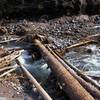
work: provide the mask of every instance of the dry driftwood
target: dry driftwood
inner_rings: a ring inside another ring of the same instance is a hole
[[[93,78],[97,78],[100,79],[100,71],[85,71],[84,74],[89,76]]]
[[[16,67],[14,68],[13,68],[7,71],[0,75],[0,79],[1,78],[8,74],[9,73],[10,73],[16,70],[17,67]]]
[[[4,48],[0,48],[0,57],[1,57],[5,56],[7,52]]]
[[[85,89],[90,93],[91,93],[92,96],[98,99],[100,98],[100,92],[97,88],[93,86],[89,83],[88,83],[75,73],[75,71],[68,66],[63,60],[64,59],[62,59],[54,52],[48,47],[49,51],[59,60],[59,63],[60,61],[71,74],[72,75],[76,78]]]
[[[85,38],[85,40],[95,40],[98,44],[100,41],[100,33],[92,35],[91,35]]]
[[[76,44],[74,44],[70,46],[69,45],[66,49],[68,50],[73,48],[82,46],[93,43],[96,41],[94,40],[86,40],[88,41],[83,41]]]
[[[2,44],[15,41],[19,40],[19,38],[15,38],[13,39],[2,41],[0,41],[0,44]]]
[[[20,63],[19,59],[16,59],[16,62],[22,69],[30,80],[37,89],[40,94],[42,95],[45,100],[52,100],[52,99],[42,87],[37,81],[31,74],[24,66],[24,65]]]
[[[97,42],[94,40],[84,40],[86,41],[82,41],[80,42],[67,47],[64,47],[63,50],[60,50],[60,54],[63,55],[71,49],[82,46],[93,43]],[[58,50],[58,52],[59,52],[59,51]]]
[[[15,66],[10,66],[2,68],[0,68],[0,72],[2,72],[9,69],[17,67],[17,65],[13,65]]]
[[[9,55],[6,56],[2,58],[0,58],[0,68],[2,68],[10,64],[11,62],[12,61],[16,58],[20,56],[23,51],[24,50],[18,50],[20,51],[15,51]]]
[[[68,96],[69,94],[69,97],[73,100],[94,100],[94,99],[81,85],[69,72],[70,71],[66,70],[64,66],[51,54],[39,40],[34,40],[34,42],[39,49],[40,49],[41,53],[42,54],[43,54],[45,59],[47,60],[48,64],[52,65],[51,66],[51,68],[55,74],[60,80],[62,83],[63,81],[63,88],[67,94]]]

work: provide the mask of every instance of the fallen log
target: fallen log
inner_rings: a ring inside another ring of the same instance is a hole
[[[82,77],[82,78],[96,87],[100,90],[100,85],[96,82],[91,79],[91,78],[86,75],[85,75],[78,69],[69,62],[68,61],[63,59],[63,57],[62,57],[56,52],[57,55],[61,58],[62,58],[65,63],[69,66],[71,67],[69,68],[71,68],[76,72],[77,72],[78,75]]]
[[[83,41],[76,44],[74,44],[65,48],[68,50],[76,47],[78,47],[82,46],[93,43],[96,41],[94,40],[86,40],[88,41]]]
[[[85,40],[78,43],[74,44],[70,46],[65,47],[61,50],[57,49],[59,50],[55,50],[58,52],[62,55],[63,55],[71,49],[75,48],[86,45],[93,43],[99,43],[95,40],[90,40],[92,39],[88,40],[90,39],[86,40]]]
[[[85,40],[95,40],[98,44],[100,41],[100,33],[92,35],[91,35],[85,38]],[[83,40],[84,40],[84,39],[83,38]]]
[[[9,55],[5,56],[7,57],[0,58],[0,68],[2,68],[10,64],[11,62],[12,61],[16,58],[20,56],[23,51],[24,50],[17,50],[19,51],[15,51]]]
[[[63,82],[63,88],[67,94],[70,98],[70,99],[75,100],[94,100],[94,98],[82,87],[84,86],[80,86],[82,85],[70,74],[68,70],[66,70],[64,66],[51,54],[39,40],[35,39],[34,42],[39,49],[40,49],[41,53],[42,54],[43,54],[45,59],[47,60],[48,64],[52,65],[51,66],[51,68],[55,74],[56,76],[57,74],[57,76],[60,80],[61,81]]]
[[[86,81],[76,74],[76,72],[67,65],[63,60],[63,59],[60,58],[56,53],[51,50],[52,49],[48,47],[48,49],[58,60],[60,62],[64,65],[62,66],[66,66],[64,67],[70,72],[72,76],[74,76],[85,89],[94,97],[98,99],[100,98],[100,91],[95,87],[89,83],[86,82]]]
[[[20,63],[19,59],[16,59],[16,62],[22,69],[30,80],[37,89],[40,94],[42,95],[45,100],[52,100],[52,99],[42,87],[37,81],[30,73],[24,66],[24,65]]]

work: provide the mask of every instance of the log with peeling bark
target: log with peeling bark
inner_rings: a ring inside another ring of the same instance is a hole
[[[70,74],[68,70],[66,70],[66,68],[52,55],[40,41],[35,39],[36,40],[33,40],[37,47],[38,48],[40,49],[41,53],[42,55],[43,53],[44,60],[45,58],[48,63],[49,64],[50,64],[52,70],[58,78],[59,79],[61,80],[59,81],[63,83],[63,88],[68,96],[71,98],[69,99],[76,100],[94,100],[94,99],[90,94],[90,93],[86,91],[80,83]]]
[[[12,61],[16,58],[20,56],[23,51],[24,50],[18,50],[20,51],[15,51],[9,55],[8,55],[4,57],[0,58],[0,68],[2,68],[10,64],[11,62]]]
[[[75,71],[68,66],[63,60],[64,59],[62,59],[53,51],[52,50],[49,46],[48,49],[59,61],[60,62],[64,65],[62,66],[66,66],[65,67],[71,74],[71,75],[75,77],[86,90],[90,93],[91,93],[92,96],[98,99],[100,98],[100,91],[95,87],[89,83],[87,82],[79,76],[77,75]]]
[[[18,60],[20,59],[16,59],[16,63],[21,67],[24,72],[30,80],[34,86],[35,86],[39,93],[43,96],[44,100],[52,100],[52,99],[42,87],[37,81],[31,74],[24,66],[25,65],[21,64],[22,63]]]

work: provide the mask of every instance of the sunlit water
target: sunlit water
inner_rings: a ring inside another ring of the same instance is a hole
[[[100,51],[99,46],[95,45],[91,45],[84,47],[85,46],[71,50],[71,52],[66,53],[64,57],[64,58],[70,62],[75,66],[81,70],[84,71],[100,71]],[[91,52],[88,52],[89,51]]]

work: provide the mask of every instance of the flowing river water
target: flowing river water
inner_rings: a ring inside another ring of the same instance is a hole
[[[100,78],[100,46],[95,44],[91,44],[91,45],[84,46],[77,48],[76,48],[65,54],[64,58],[70,62],[84,73],[87,75],[91,76],[92,77],[96,77]]]

